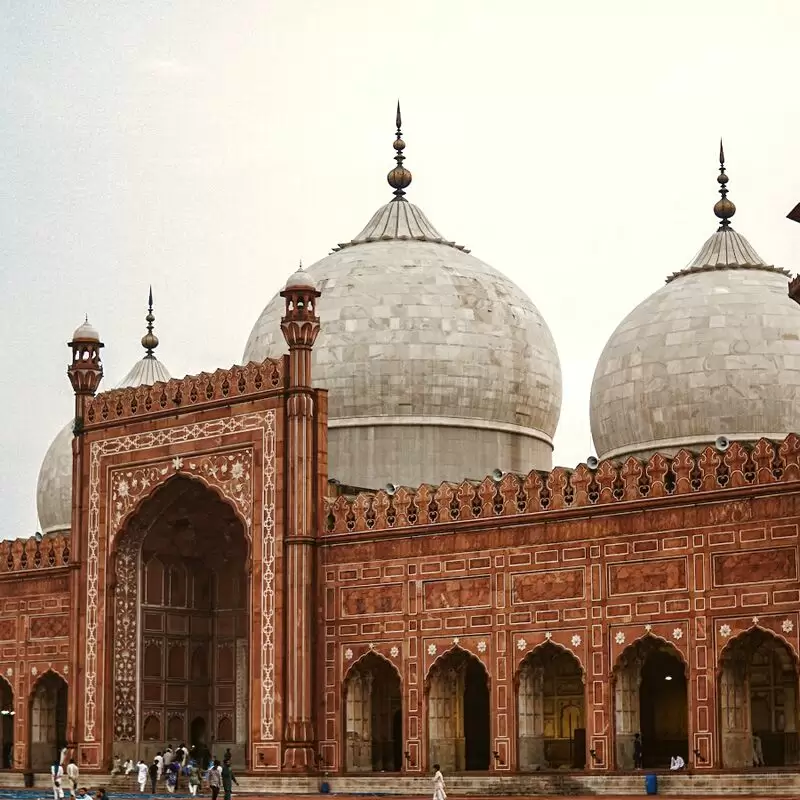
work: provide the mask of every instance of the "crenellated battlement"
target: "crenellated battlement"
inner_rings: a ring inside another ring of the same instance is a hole
[[[0,575],[4,574],[64,567],[70,565],[70,551],[69,542],[70,538],[68,534],[45,534],[39,542],[34,536],[24,539],[6,540],[0,542]]]
[[[229,399],[239,400],[245,397],[283,388],[285,376],[285,357],[277,359],[268,359],[261,363],[251,362],[244,366],[235,366],[226,370],[220,369],[212,373],[205,373],[137,387],[110,390],[99,394],[87,402],[84,424],[87,427],[106,424],[110,421],[132,418],[141,418],[149,415],[208,405]]]
[[[793,433],[779,444],[763,438],[751,447],[734,442],[724,453],[710,446],[698,453],[681,450],[672,458],[657,453],[644,462],[632,457],[623,462],[604,460],[593,470],[583,463],[573,470],[557,467],[549,472],[532,471],[526,475],[507,473],[498,481],[489,476],[482,480],[421,486],[417,488],[400,487],[392,495],[384,490],[352,496],[343,495],[326,499],[326,532],[333,534],[452,524],[459,521],[516,516],[656,498],[695,494],[765,484],[800,480],[800,437]]]

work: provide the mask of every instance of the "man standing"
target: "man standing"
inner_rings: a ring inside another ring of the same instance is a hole
[[[75,799],[78,788],[79,769],[73,758],[70,758],[66,771],[69,784],[70,797]]]
[[[149,767],[149,775],[151,783],[151,794],[156,794],[157,781],[159,777],[160,771],[160,767],[158,759],[160,757],[156,756],[156,757]]]
[[[636,732],[634,740],[634,767],[637,769],[642,769],[643,759],[642,742],[639,733]]]
[[[223,764],[221,776],[224,796],[224,800],[231,800],[232,788],[232,784],[235,782],[238,788],[238,782],[233,772],[229,761],[227,759]]]

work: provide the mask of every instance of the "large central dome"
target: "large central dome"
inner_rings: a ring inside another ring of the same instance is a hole
[[[322,294],[318,304],[322,328],[313,353],[313,385],[329,390],[329,475],[349,485],[378,486],[389,483],[412,485],[482,476],[496,468],[518,471],[551,467],[552,443],[561,407],[561,375],[557,353],[550,331],[533,303],[513,282],[463,248],[444,238],[421,211],[402,196],[412,177],[402,164],[404,146],[397,127],[397,167],[388,174],[396,198],[378,210],[361,233],[306,270]],[[244,352],[245,363],[277,356],[286,349],[280,329],[284,301],[276,295],[255,324]]]

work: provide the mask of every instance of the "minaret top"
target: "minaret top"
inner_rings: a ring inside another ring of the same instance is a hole
[[[159,346],[159,339],[153,332],[153,324],[155,320],[153,312],[153,300],[152,287],[150,287],[148,301],[148,312],[146,316],[147,329],[146,334],[141,338],[141,343],[146,352],[146,358],[155,358],[153,351]]]
[[[388,173],[387,178],[388,183],[394,189],[395,201],[403,201],[406,189],[410,185],[412,178],[411,172],[402,165],[405,158],[403,154],[406,145],[402,137],[401,125],[402,124],[400,104],[398,99],[396,114],[396,138],[393,144],[393,147],[396,153],[395,158],[397,165]]]
[[[724,152],[722,138],[720,144],[719,159],[720,165],[719,169],[720,173],[717,178],[717,181],[720,186],[719,192],[722,198],[714,205],[714,214],[721,220],[720,225],[720,230],[726,229],[730,227],[730,218],[735,214],[736,210],[734,203],[727,198],[728,191],[727,186],[729,178],[726,173]]]

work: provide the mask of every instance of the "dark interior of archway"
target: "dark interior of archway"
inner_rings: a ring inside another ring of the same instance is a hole
[[[377,772],[398,771],[402,769],[403,742],[402,737],[402,705],[400,680],[397,673],[386,660],[374,654],[369,654],[359,666],[361,670],[371,673],[373,682],[371,696],[372,769]],[[400,731],[396,724],[400,719]]]
[[[533,651],[528,657],[532,665],[543,668],[543,717],[545,756],[548,766],[552,768],[572,767],[578,769],[586,768],[585,697],[582,668],[574,655],[549,642]]]
[[[640,692],[640,720],[642,743],[643,767],[668,767],[671,757],[680,756],[688,763],[688,715],[687,682],[683,663],[677,655],[667,649],[656,649],[648,654],[642,666]]]
[[[770,633],[759,628],[753,628],[726,649],[725,659],[739,659],[745,663],[749,694],[750,731],[760,739],[764,766],[792,766],[800,762],[800,740],[798,736],[798,719],[797,698],[798,670],[794,659],[786,644]]]
[[[29,711],[30,741],[29,762],[32,769],[45,770],[59,757],[62,750],[67,744],[66,732],[68,689],[66,682],[58,674],[48,671],[41,676],[35,685],[31,697]]]
[[[467,658],[464,688],[464,707],[465,769],[469,771],[488,770],[490,765],[490,706],[486,672],[482,664],[474,658]]]
[[[0,680],[0,764],[3,769],[13,768],[14,723],[15,719],[15,711],[11,686],[4,680]]]
[[[247,676],[240,674],[237,688],[237,666],[248,663],[248,549],[243,527],[230,506],[199,482],[178,477],[165,484],[142,507],[134,522],[147,530],[142,546],[143,581],[141,626],[142,678],[141,728],[152,743],[195,745],[197,757],[205,762],[213,749],[222,751],[235,743],[236,715],[247,707],[247,700],[237,708],[237,695],[246,692]],[[167,720],[163,728],[157,720]]]

